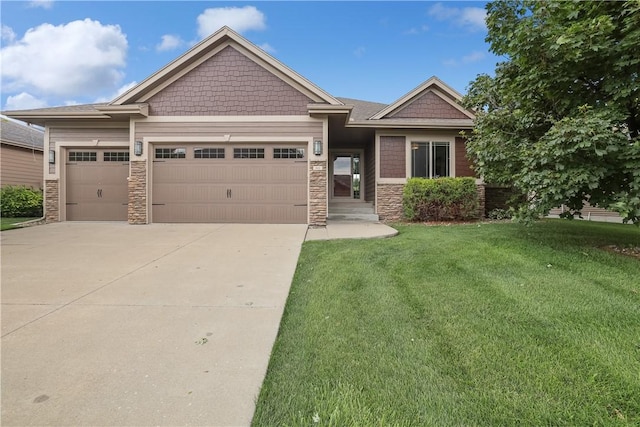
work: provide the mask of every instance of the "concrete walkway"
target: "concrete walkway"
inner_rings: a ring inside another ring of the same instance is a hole
[[[150,425],[249,426],[259,389],[263,381],[307,225],[166,225],[131,226],[124,223],[59,223],[3,232],[0,236],[2,247],[2,426],[145,426]]]
[[[307,232],[306,241],[321,240],[371,238],[383,238],[392,237],[398,234],[397,230],[379,222],[351,221],[328,221],[326,227],[310,227]]]

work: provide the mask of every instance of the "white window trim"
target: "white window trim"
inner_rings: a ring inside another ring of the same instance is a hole
[[[407,135],[406,158],[406,175],[408,179],[413,177],[412,164],[412,143],[449,143],[449,177],[456,177],[455,162],[455,136],[441,135]]]

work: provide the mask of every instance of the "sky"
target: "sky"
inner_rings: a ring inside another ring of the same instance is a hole
[[[0,5],[1,37],[0,59],[1,77],[1,110],[38,108],[110,101],[162,68],[221,27],[227,25],[292,69],[332,95],[390,104],[434,75],[464,95],[469,83],[480,73],[492,74],[500,59],[489,52],[486,35],[484,2],[427,1],[321,2],[286,1],[220,2],[198,1],[3,1]]]

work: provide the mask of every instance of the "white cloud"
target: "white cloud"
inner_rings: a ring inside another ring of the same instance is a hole
[[[48,106],[46,101],[35,97],[30,94],[25,92],[21,92],[20,94],[12,96],[8,96],[5,106],[6,110],[24,110],[29,109],[44,108]]]
[[[168,34],[162,36],[162,41],[156,46],[156,50],[160,52],[161,51],[167,51],[176,49],[184,45],[185,43],[179,36]]]
[[[429,27],[426,25],[422,25],[419,27],[413,27],[403,32],[405,33],[402,34],[409,35],[416,35],[420,34],[429,30]]]
[[[277,52],[275,48],[273,48],[270,44],[265,42],[265,43],[260,44],[259,47],[263,50],[268,53],[273,54]]]
[[[356,48],[353,53],[357,58],[362,58],[366,52],[366,48],[362,46]]]
[[[462,59],[462,63],[466,64],[479,61],[485,58],[486,54],[483,52],[479,51],[475,51],[467,55],[463,56]]]
[[[95,103],[107,103],[112,101],[118,97],[134,87],[139,83],[135,81],[129,83],[122,86],[109,96],[105,96],[99,97],[95,100]]]
[[[14,42],[16,35],[12,28],[3,24],[1,27],[1,39],[9,44]]]
[[[461,8],[444,6],[442,3],[435,3],[428,11],[428,15],[431,16],[440,21],[452,21],[457,26],[467,28],[472,31],[486,29],[486,12],[483,8],[473,7],[469,7]]]
[[[245,6],[241,8],[236,7],[209,8],[197,17],[198,29],[198,34],[203,39],[226,25],[240,33],[252,30],[264,30],[266,27],[266,16],[254,6]]]
[[[47,23],[28,30],[23,38],[0,49],[0,58],[2,65],[3,90],[8,91],[28,90],[49,95],[72,96],[83,96],[97,94],[106,90],[112,90],[120,84],[124,75],[122,70],[126,65],[126,54],[128,46],[126,36],[118,25],[103,25],[97,21],[87,19],[56,26]]]
[[[33,8],[42,7],[40,8],[48,9],[52,8],[53,4],[53,0],[33,0],[28,3],[29,7]]]
[[[468,64],[476,62],[483,60],[486,56],[485,52],[478,51],[474,51],[467,55],[466,55],[459,59],[450,58],[443,61],[443,65],[451,67]]]

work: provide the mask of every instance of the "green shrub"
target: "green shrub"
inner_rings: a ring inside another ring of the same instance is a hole
[[[41,217],[43,213],[43,196],[42,191],[22,186],[7,186],[0,189],[0,210],[1,216],[6,218],[25,217]]]
[[[509,219],[513,218],[511,212],[507,209],[495,208],[488,212],[487,217],[488,218],[494,220],[501,220]]]
[[[468,220],[478,218],[479,204],[477,189],[474,178],[462,177],[464,178],[438,178],[434,179],[418,178],[410,178],[404,188],[403,197],[403,206],[405,217],[412,221]]]

